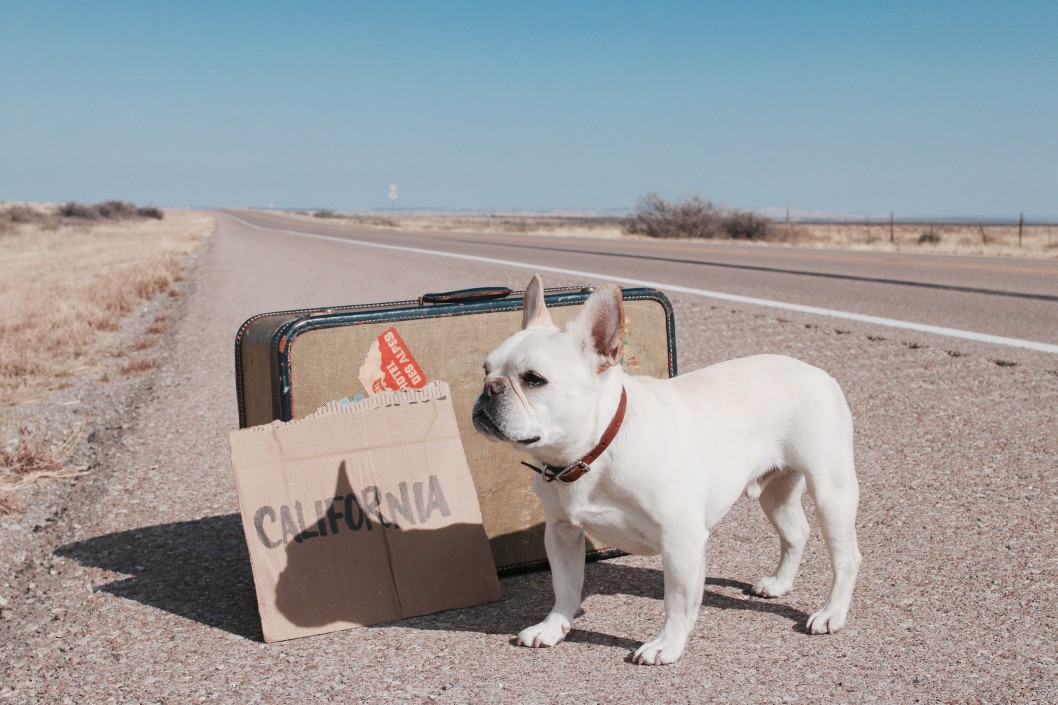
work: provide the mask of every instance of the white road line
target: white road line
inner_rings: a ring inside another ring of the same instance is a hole
[[[1058,354],[1058,345],[917,323],[913,322],[738,295],[683,286],[674,284],[629,278],[616,275],[553,267],[522,262],[411,247],[369,242],[311,233],[258,226],[231,214],[226,215],[251,228],[300,237],[373,248],[465,260],[542,272],[547,272],[644,287],[739,303],[836,318],[993,344]]]

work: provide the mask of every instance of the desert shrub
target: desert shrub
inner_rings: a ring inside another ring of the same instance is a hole
[[[625,226],[627,232],[657,238],[713,238],[720,237],[719,219],[714,206],[709,202],[697,197],[678,203],[667,202],[656,193],[652,192],[639,199],[635,212],[629,219]]]
[[[315,212],[313,216],[320,218],[335,218],[339,216],[333,211],[329,209],[322,209]]]
[[[54,230],[65,224],[84,226],[104,221],[114,221],[140,219],[164,219],[164,212],[155,206],[139,207],[131,203],[115,200],[111,200],[92,205],[75,202],[68,202],[56,208],[43,209],[19,205],[13,205],[6,208],[0,208],[0,232],[14,231],[19,225],[36,225],[45,230]]]
[[[102,219],[128,219],[136,216],[136,206],[130,203],[114,200],[110,200],[97,204],[95,208]]]
[[[941,236],[933,230],[921,234],[918,240],[918,244],[939,244],[941,241]]]
[[[92,205],[82,204],[78,202],[69,202],[59,207],[58,214],[64,218],[83,220],[124,220],[150,218],[160,220],[164,218],[163,210],[152,206],[148,207],[139,207],[132,203],[116,200],[109,200]]]
[[[24,206],[15,205],[0,210],[0,232],[5,232],[13,229],[19,225],[31,223],[35,221],[37,217],[37,212]]]
[[[772,226],[768,219],[755,213],[746,211],[736,211],[723,216],[723,228],[728,237],[733,239],[756,240],[770,239]]]
[[[88,205],[77,202],[67,202],[59,207],[58,214],[65,218],[75,218],[85,220],[96,220],[100,219],[100,214],[97,206]]]
[[[39,219],[41,213],[26,206],[16,205],[7,209],[4,213],[5,218],[13,223],[20,224],[26,224],[34,222]]]
[[[639,199],[635,213],[624,222],[625,232],[659,238],[699,238],[766,239],[773,236],[773,229],[767,219],[752,212],[720,210],[712,203],[697,196],[680,202],[668,202],[653,192]]]

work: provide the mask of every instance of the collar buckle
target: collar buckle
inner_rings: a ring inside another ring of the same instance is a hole
[[[590,470],[590,466],[582,460],[578,460],[563,468],[559,468],[555,466],[545,466],[545,471],[541,473],[544,481],[550,483],[557,479],[568,484],[578,479]]]

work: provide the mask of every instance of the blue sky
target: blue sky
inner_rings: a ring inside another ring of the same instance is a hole
[[[0,0],[0,199],[57,201],[117,198],[160,205],[386,208],[389,184],[398,184],[401,208],[510,209],[627,209],[650,190],[670,199],[698,195],[727,206],[861,214],[1058,217],[1058,2],[531,2],[307,2],[141,1],[61,2]]]

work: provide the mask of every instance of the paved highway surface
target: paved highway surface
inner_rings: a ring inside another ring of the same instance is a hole
[[[51,403],[87,419],[105,444],[87,479],[27,492],[22,515],[0,521],[0,607],[0,703],[372,702],[449,703],[767,703],[1058,702],[1058,354],[1002,341],[989,343],[932,329],[892,327],[898,320],[1051,345],[1058,344],[1056,261],[941,257],[744,246],[463,234],[407,234],[346,230],[322,221],[239,211],[217,214],[218,229],[176,303],[168,314],[172,335],[162,347],[136,354],[155,356],[159,364],[131,396],[116,396],[112,386],[77,386],[59,393]],[[864,562],[847,629],[836,636],[806,636],[803,620],[823,602],[829,581],[825,549],[815,528],[793,593],[771,601],[750,597],[745,589],[774,566],[778,545],[758,506],[741,500],[710,537],[704,606],[683,660],[669,668],[635,667],[627,659],[661,624],[662,579],[657,558],[625,557],[588,566],[584,612],[564,645],[534,651],[511,645],[514,633],[544,615],[551,604],[550,577],[544,572],[504,580],[500,603],[268,646],[263,645],[227,453],[227,433],[237,425],[231,343],[238,326],[251,314],[280,309],[405,299],[420,293],[497,283],[521,287],[538,266],[551,286],[584,283],[586,273],[671,284],[681,371],[760,351],[790,354],[822,367],[842,383],[854,415],[861,503],[858,527]],[[880,323],[702,295],[702,290],[888,319]]]
[[[415,234],[352,229],[317,219],[294,218],[271,214],[243,212],[237,216],[249,224],[286,231],[318,234],[362,243],[436,251],[458,256],[489,258],[545,267],[601,274],[616,281],[639,280],[817,308],[1058,345],[1058,259],[1028,259],[830,250],[770,246],[668,241],[537,237],[475,233],[443,233]]]

